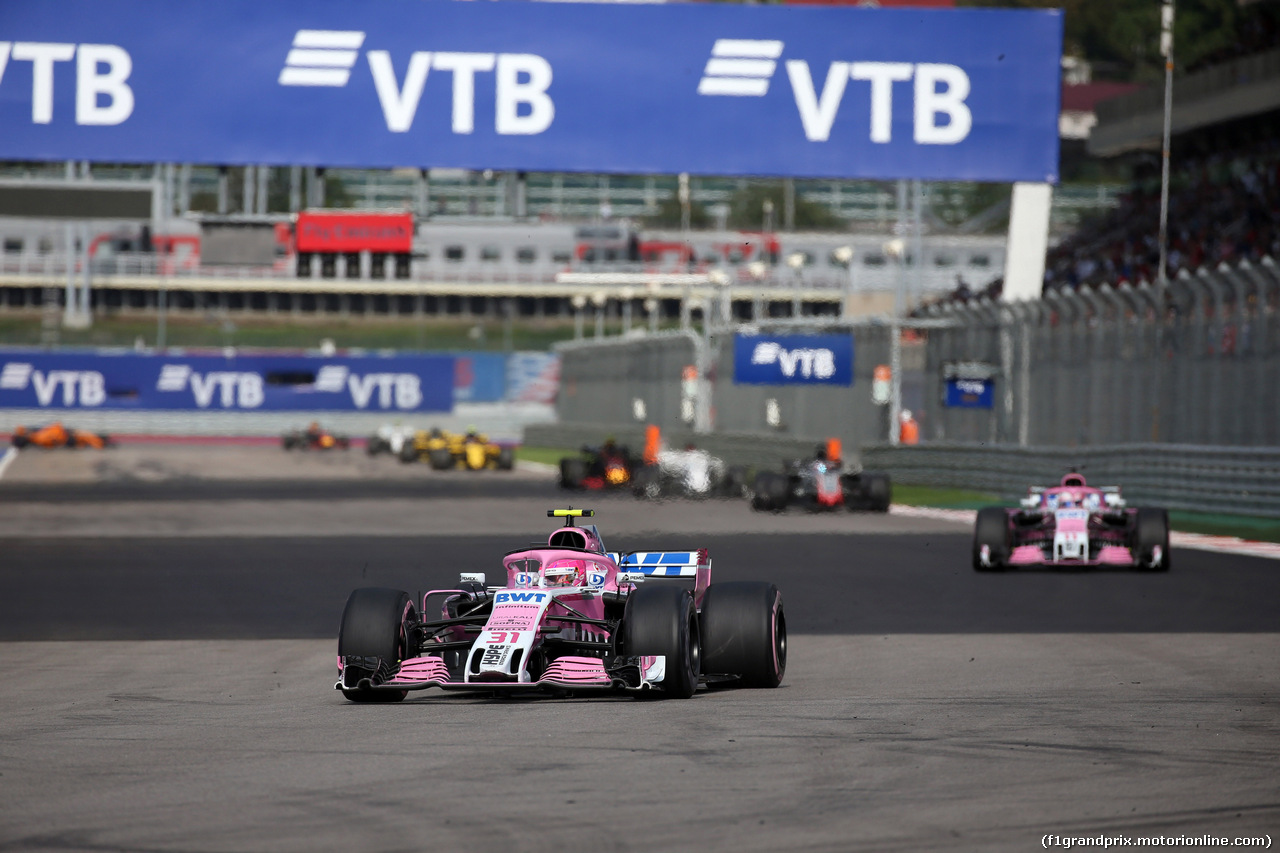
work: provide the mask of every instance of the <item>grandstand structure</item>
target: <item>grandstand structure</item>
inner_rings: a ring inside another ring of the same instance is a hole
[[[1230,58],[1175,78],[1173,88],[1168,270],[1170,280],[1244,262],[1258,266],[1266,259],[1280,258],[1280,80],[1280,48]],[[1159,88],[1146,88],[1102,101],[1096,105],[1097,122],[1088,137],[1087,150],[1096,157],[1129,158],[1135,178],[1106,213],[1089,217],[1048,251],[1045,275],[1045,293],[1101,287],[1140,287],[1157,280],[1160,183],[1160,159],[1163,100]],[[985,288],[959,288],[935,302],[965,302],[1001,296],[999,281]]]

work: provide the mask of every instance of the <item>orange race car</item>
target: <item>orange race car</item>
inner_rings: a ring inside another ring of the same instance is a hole
[[[94,433],[66,428],[60,421],[41,427],[18,426],[11,437],[11,444],[17,448],[32,446],[47,448],[90,448],[101,449],[112,445],[109,435]]]

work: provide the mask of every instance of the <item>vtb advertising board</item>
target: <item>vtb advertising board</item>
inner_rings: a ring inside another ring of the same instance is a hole
[[[453,408],[455,368],[453,356],[337,357],[270,355],[201,355],[62,353],[17,350],[0,352],[0,408],[232,411],[355,411],[397,413],[448,412]]]
[[[453,0],[390,0],[356,5],[345,0],[222,0],[216,3],[174,3],[169,0],[51,0],[5,4],[0,26],[0,159],[388,167],[402,166],[547,171],[1057,182],[1062,18],[1061,10],[872,8],[825,6],[712,4],[460,3]]]
[[[807,384],[853,385],[854,351],[853,338],[848,335],[734,335],[734,383],[741,384],[781,385]]]

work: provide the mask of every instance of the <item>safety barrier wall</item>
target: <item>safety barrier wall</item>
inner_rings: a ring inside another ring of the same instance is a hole
[[[888,471],[895,483],[950,487],[990,492],[1008,501],[1026,495],[1028,486],[1054,485],[1068,470],[1077,469],[1093,485],[1118,485],[1130,505],[1154,505],[1177,510],[1280,517],[1280,448],[1231,448],[1162,444],[1134,444],[1117,446],[1016,448],[950,443],[911,446],[867,445],[861,450],[865,467]]]
[[[686,429],[663,431],[663,439],[669,448],[679,449],[691,444],[733,464],[759,470],[780,470],[784,462],[812,455],[816,447],[813,442],[801,439],[724,433],[698,434]],[[645,438],[643,426],[616,427],[605,424],[586,424],[541,423],[527,425],[523,433],[526,446],[560,448],[571,450],[585,446],[599,446],[609,437],[638,455],[643,451]],[[853,466],[857,463],[856,448],[851,448],[846,460]]]
[[[930,316],[949,323],[928,333],[922,438],[932,441],[978,441],[1025,446],[1085,446],[1151,442],[1221,446],[1280,446],[1280,272],[1269,257],[1258,263],[1180,273],[1163,292],[1151,284],[1049,292],[1039,301],[1019,303],[976,302],[933,307]],[[992,368],[996,403],[991,409],[952,409],[941,405],[943,373],[948,364],[979,363]]]

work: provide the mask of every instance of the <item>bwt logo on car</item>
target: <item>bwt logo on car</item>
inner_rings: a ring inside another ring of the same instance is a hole
[[[892,142],[892,108],[895,83],[914,82],[914,141],[918,144],[954,145],[966,139],[972,127],[972,114],[965,102],[971,87],[969,75],[957,65],[930,63],[837,61],[830,63],[820,92],[816,87],[808,61],[793,58],[784,63],[807,140],[826,142],[850,80],[870,83],[869,139],[876,144]],[[785,43],[773,40],[716,39],[697,92],[705,96],[765,97]]]
[[[131,116],[135,103],[133,90],[126,82],[132,72],[132,59],[127,51],[118,45],[0,41],[0,85],[9,62],[30,62],[32,66],[32,124],[49,124],[53,121],[55,63],[76,61],[75,123],[79,125],[119,125]]]
[[[155,389],[162,392],[181,392],[189,387],[199,408],[210,408],[217,392],[220,408],[258,408],[264,403],[264,387],[262,378],[258,373],[231,371],[213,371],[198,374],[187,364],[167,364],[163,365]]]
[[[31,385],[35,393],[39,407],[46,407],[52,404],[58,389],[62,389],[61,401],[63,406],[74,406],[97,407],[106,401],[105,380],[103,374],[97,371],[53,370],[46,372],[34,369],[30,363],[8,362],[0,372],[0,390],[24,391]]]
[[[422,403],[421,380],[415,373],[373,373],[361,375],[352,373],[348,367],[341,365],[325,365],[318,371],[314,389],[319,392],[340,393],[345,390],[349,391],[354,405],[359,409],[366,409],[372,401],[375,389],[378,393],[377,408],[409,410],[415,409]]]
[[[496,98],[494,128],[499,135],[537,135],[548,129],[555,117],[555,105],[548,93],[553,77],[551,65],[542,57],[530,54],[417,51],[412,53],[402,82],[398,81],[390,53],[384,50],[367,50],[366,58],[389,131],[400,133],[410,131],[431,70],[450,73],[452,86],[452,133],[471,134],[475,126],[475,88],[478,74],[493,73]],[[346,87],[367,35],[362,31],[298,30],[277,81],[280,86]]]
[[[516,593],[506,592],[496,594],[495,603],[513,603],[524,602],[541,603],[546,597],[547,593],[529,592]]]
[[[781,371],[788,378],[795,377],[798,369],[801,377],[825,379],[830,378],[836,373],[835,355],[832,350],[824,348],[800,348],[789,350],[772,341],[757,343],[752,353],[751,364],[758,365],[778,364]]]

